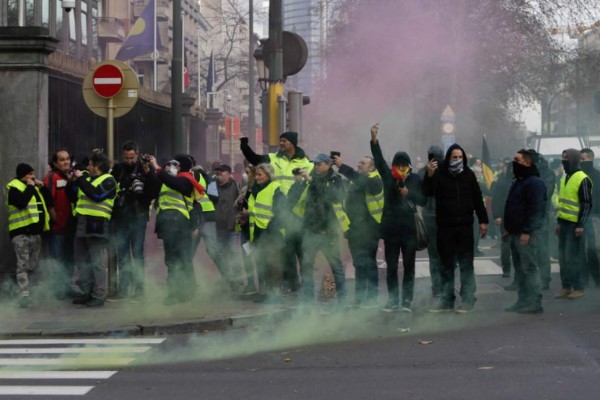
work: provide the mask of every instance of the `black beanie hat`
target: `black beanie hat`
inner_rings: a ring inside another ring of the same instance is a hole
[[[296,148],[298,144],[298,133],[290,131],[287,132],[285,132],[280,135],[280,139],[282,138],[287,140],[293,144]]]
[[[180,155],[176,155],[174,159],[178,161],[180,164],[180,170],[183,172],[188,172],[192,167],[192,161],[189,155],[184,155],[178,154]]]
[[[34,170],[29,164],[23,163],[21,163],[17,165],[16,171],[16,175],[17,179],[20,179]]]

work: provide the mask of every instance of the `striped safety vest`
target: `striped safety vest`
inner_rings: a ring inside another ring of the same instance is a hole
[[[200,198],[199,202],[202,208],[203,213],[204,212],[208,212],[215,211],[215,207],[213,203],[210,199],[207,193],[206,193]],[[203,175],[201,174],[200,173],[199,181],[200,185],[205,189],[205,193],[208,187],[205,179]]]
[[[377,223],[381,223],[382,216],[383,212],[384,202],[384,192],[382,187],[381,192],[375,195],[366,194],[366,201],[368,210],[370,214],[377,222]],[[377,178],[381,180],[380,174],[378,172],[378,171],[374,171],[368,174],[368,179]]]
[[[572,222],[578,222],[580,207],[578,192],[581,184],[584,179],[589,177],[582,171],[576,171],[570,178],[565,185],[566,176],[561,179],[558,205],[557,218]]]
[[[254,231],[255,227],[262,229],[266,229],[274,216],[273,211],[273,198],[276,190],[280,187],[280,183],[272,181],[255,196],[251,194],[248,200],[249,223],[250,231],[250,241],[254,241]]]
[[[342,203],[333,203],[332,206],[337,220],[340,225],[343,233],[349,230],[350,222],[345,211],[344,211]],[[291,211],[299,217],[303,217],[305,215],[307,194],[310,183],[309,183],[304,190],[298,201]],[[329,181],[326,185],[329,186]]]
[[[193,208],[193,198],[191,197],[185,196],[181,193],[163,184],[160,191],[158,199],[158,212],[165,210],[176,210],[183,214],[189,221],[190,218],[190,213]]]
[[[36,196],[32,196],[28,204],[24,209],[20,209],[12,204],[8,204],[8,194],[6,199],[8,208],[8,229],[11,231],[38,223],[40,218],[39,203]],[[43,230],[48,231],[50,227],[49,223],[50,219],[45,202],[38,187],[34,186],[44,211],[44,225]],[[22,192],[26,191],[27,186],[25,183],[18,179],[14,179],[6,185],[7,194],[10,188],[14,188]]]
[[[105,218],[110,221],[116,194],[116,189],[114,196],[106,198],[100,202],[96,202],[91,199],[79,188],[78,191],[78,196],[77,205],[75,209],[75,215],[82,215]],[[91,181],[92,186],[97,187],[101,185],[101,183],[108,179],[115,179],[111,174],[103,174]]]
[[[293,171],[296,168],[304,168],[309,174],[315,165],[306,158],[307,157],[289,159],[285,156],[277,156],[278,153],[269,153],[269,162],[274,170],[274,175],[273,179],[280,184],[280,190],[286,195],[295,181]]]

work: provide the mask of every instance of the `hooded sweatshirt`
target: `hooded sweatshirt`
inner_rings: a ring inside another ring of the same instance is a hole
[[[587,221],[592,207],[592,183],[588,176],[582,181],[578,191],[578,193],[580,208],[578,220],[576,227],[583,227]],[[573,149],[568,149],[564,151],[566,153],[567,161],[563,160],[563,166],[565,170],[565,184],[567,184],[574,173],[580,171],[580,164],[581,154],[579,150]],[[559,222],[564,223],[568,223],[568,222],[558,218]]]
[[[477,214],[479,224],[488,223],[488,218],[481,190],[474,173],[468,166],[466,154],[460,145],[456,144],[449,147],[444,159],[432,177],[425,173],[422,189],[424,196],[433,196],[436,201],[436,222],[438,226],[459,226],[472,225],[474,221],[473,212]],[[449,167],[451,152],[457,148],[463,153],[463,171],[457,174],[450,171]]]

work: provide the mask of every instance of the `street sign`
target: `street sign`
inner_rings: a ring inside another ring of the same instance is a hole
[[[86,76],[83,83],[83,96],[86,103],[92,112],[104,118],[108,118],[107,98],[99,96],[94,87],[93,81],[96,70],[100,68],[104,65],[109,65],[113,66],[121,71],[123,78],[123,82],[121,90],[113,98],[114,118],[122,116],[128,112],[134,107],[138,100],[139,86],[139,82],[137,74],[129,65],[123,62],[110,60],[112,61],[105,61],[98,65],[95,69],[90,71]]]
[[[124,75],[120,68],[112,64],[102,64],[94,70],[92,77],[92,86],[96,94],[104,98],[111,98],[117,95],[123,87],[124,79]]]

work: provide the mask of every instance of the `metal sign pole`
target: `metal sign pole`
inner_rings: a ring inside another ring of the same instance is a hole
[[[115,107],[113,98],[109,98],[107,104],[107,147],[109,162],[112,166],[114,159],[114,113]]]

